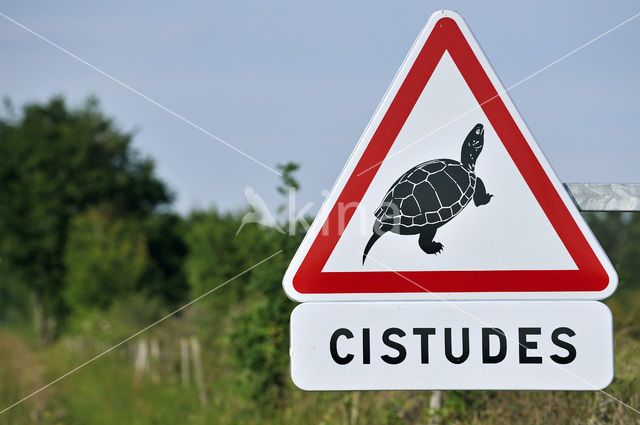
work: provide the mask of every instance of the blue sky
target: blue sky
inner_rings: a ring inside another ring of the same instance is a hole
[[[322,189],[330,189],[413,42],[432,12],[442,8],[455,9],[464,17],[506,87],[512,85],[640,11],[639,2],[549,2],[494,2],[342,1],[305,2],[285,1],[255,2],[138,2],[2,1],[0,11],[272,167],[289,159],[301,162],[299,205],[308,201],[320,206]],[[10,97],[18,105],[28,101],[43,101],[55,94],[64,94],[74,105],[92,93],[100,99],[104,110],[125,130],[136,130],[135,147],[156,160],[159,173],[177,193],[176,209],[181,212],[216,205],[224,210],[244,206],[243,187],[250,185],[274,207],[281,202],[275,191],[278,177],[8,21],[0,17],[0,94]],[[640,133],[638,129],[640,106],[640,17],[510,91],[510,95],[563,182],[640,182]]]

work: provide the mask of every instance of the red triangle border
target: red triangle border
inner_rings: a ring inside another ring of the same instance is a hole
[[[449,53],[500,139],[577,266],[578,270],[453,271],[385,272],[321,272],[341,235],[336,232],[319,232],[292,279],[293,288],[300,294],[420,293],[425,291],[434,293],[493,292],[552,292],[603,291],[609,285],[609,276],[540,163],[455,20],[448,16],[438,20],[372,137],[321,229],[337,229],[339,222],[338,205],[360,202],[418,99],[445,51]],[[346,210],[341,220],[348,224],[356,209]]]

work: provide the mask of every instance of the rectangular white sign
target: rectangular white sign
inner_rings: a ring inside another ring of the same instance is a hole
[[[604,304],[593,301],[463,301],[449,302],[436,301],[432,302],[369,302],[305,303],[296,307],[291,316],[291,372],[294,383],[303,390],[520,389],[592,390],[605,388],[613,378],[613,345],[611,312]]]

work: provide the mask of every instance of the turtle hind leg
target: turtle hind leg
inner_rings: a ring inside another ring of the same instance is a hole
[[[494,195],[487,193],[485,186],[483,182],[480,178],[477,178],[475,191],[474,196],[474,203],[477,207],[488,204],[490,200]]]
[[[430,254],[437,254],[443,251],[443,246],[441,243],[433,241],[437,229],[432,227],[426,227],[420,234],[418,242],[420,247],[425,253]]]
[[[363,254],[362,261],[363,266],[370,250],[375,243],[387,230],[384,229],[376,222],[373,227],[373,233],[366,245]]]

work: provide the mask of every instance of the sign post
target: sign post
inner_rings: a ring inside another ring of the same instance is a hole
[[[462,18],[453,11],[441,11],[432,15],[413,47],[300,246],[283,279],[284,290],[293,300],[310,303],[298,305],[291,318],[292,378],[300,388],[318,390],[367,389],[601,389],[613,379],[612,322],[607,306],[594,301],[611,295],[617,284],[616,272],[523,121]]]

